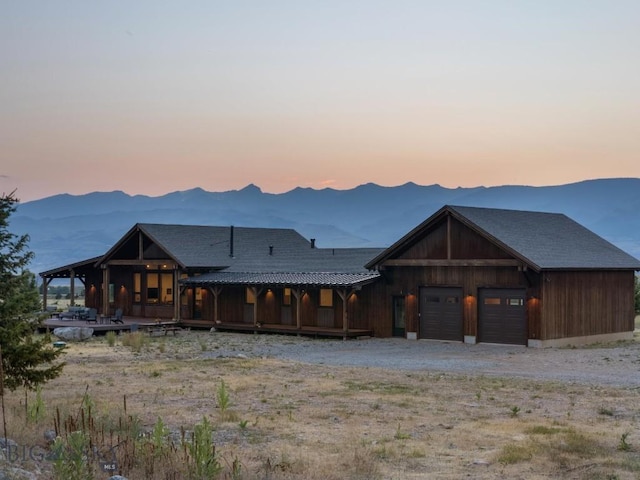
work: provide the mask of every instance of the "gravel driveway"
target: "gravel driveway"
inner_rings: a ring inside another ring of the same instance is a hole
[[[394,338],[388,339],[375,338],[344,341],[340,340],[324,340],[274,335],[253,335],[217,332],[212,335],[216,344],[213,351],[206,352],[206,357],[268,357],[317,364],[344,366],[367,367],[452,373],[467,375],[482,375],[516,377],[542,380],[640,388],[640,342],[628,342],[597,347],[536,349],[524,347],[480,344],[474,345],[423,340],[415,341]]]

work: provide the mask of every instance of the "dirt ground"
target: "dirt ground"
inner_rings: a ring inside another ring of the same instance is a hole
[[[104,336],[66,346],[64,375],[46,385],[42,395],[50,419],[56,411],[65,415],[78,409],[86,392],[100,416],[120,416],[126,401],[127,414],[136,416],[148,432],[160,417],[175,435],[207,417],[215,426],[215,443],[227,477],[232,479],[231,464],[236,458],[243,468],[235,478],[364,479],[549,479],[640,479],[640,341],[580,348],[535,350],[519,347],[455,344],[391,339],[321,340],[273,335],[236,334],[204,331],[184,331],[175,336],[142,338],[140,345],[124,346],[122,336],[111,347]],[[24,428],[18,412],[24,408],[22,394],[9,395],[9,430],[19,444],[39,443],[48,419],[36,428]],[[230,396],[230,407],[221,410],[216,393],[224,380]],[[47,478],[47,466],[34,466],[42,470],[41,478]]]

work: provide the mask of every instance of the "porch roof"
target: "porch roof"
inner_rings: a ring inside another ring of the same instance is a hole
[[[357,273],[319,272],[274,272],[270,273],[256,272],[235,272],[221,271],[192,277],[180,281],[180,283],[193,286],[212,285],[251,285],[288,286],[345,287],[357,287],[376,281],[380,276],[379,272]]]

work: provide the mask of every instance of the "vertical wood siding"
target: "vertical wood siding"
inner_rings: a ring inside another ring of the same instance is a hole
[[[547,272],[543,274],[542,289],[542,321],[540,334],[542,339],[551,339],[632,331],[634,327],[634,271],[571,271],[569,272]]]

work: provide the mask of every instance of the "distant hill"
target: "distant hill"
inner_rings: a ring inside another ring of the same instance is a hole
[[[37,255],[30,268],[36,273],[103,254],[137,222],[293,228],[307,238],[316,238],[318,247],[385,247],[397,240],[444,205],[477,206],[564,213],[636,257],[640,257],[640,178],[601,179],[550,187],[507,186],[447,189],[438,185],[421,186],[411,183],[391,188],[368,183],[349,190],[297,188],[283,194],[269,194],[252,184],[238,191],[208,192],[198,188],[157,197],[137,195],[131,196],[120,191],[93,193],[78,196],[63,194],[20,204],[11,219],[10,228],[14,233],[31,235],[30,248]]]

